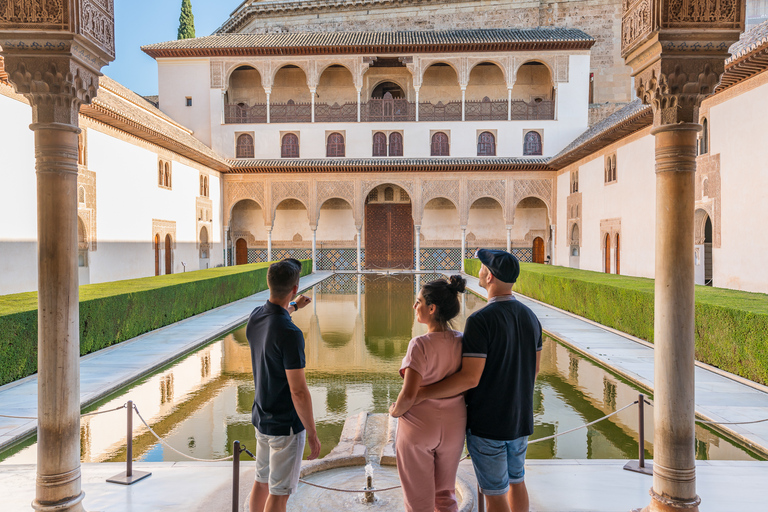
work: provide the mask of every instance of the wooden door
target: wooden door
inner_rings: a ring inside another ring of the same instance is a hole
[[[605,273],[611,273],[611,252],[610,235],[606,234],[604,241],[604,255],[605,259],[604,263],[605,267]]]
[[[155,241],[155,276],[160,275],[160,238],[159,234],[155,234]]]
[[[412,210],[411,204],[367,204],[365,213],[366,223],[366,268],[374,269],[379,268],[394,268],[409,269],[413,268],[413,252],[414,248]]]
[[[616,269],[615,272],[616,274],[620,274],[620,235],[618,234],[616,235],[615,254],[615,265]]]
[[[165,274],[172,274],[172,258],[171,239],[170,235],[166,235],[165,240]]]
[[[533,241],[533,263],[537,263],[542,264],[545,262],[545,251],[544,242],[541,237],[536,237]]]
[[[235,257],[236,265],[248,264],[248,254],[247,243],[245,239],[239,238],[236,242],[236,252]]]

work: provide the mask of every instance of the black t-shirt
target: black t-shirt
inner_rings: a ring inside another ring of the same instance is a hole
[[[300,369],[305,367],[304,340],[303,333],[292,321],[289,312],[280,306],[267,301],[265,305],[257,308],[251,313],[246,329],[246,336],[250,345],[252,365],[255,387],[255,396],[252,408],[252,424],[262,433],[268,435],[290,435],[292,430],[294,434],[304,430],[293,403],[286,375],[286,370]]]
[[[529,308],[516,300],[503,300],[490,303],[467,318],[463,341],[463,357],[486,357],[485,367],[477,387],[468,391],[466,397],[468,411],[467,426],[474,435],[495,440],[512,440],[533,434],[533,393],[536,374],[536,354],[542,347],[542,329],[537,317]]]

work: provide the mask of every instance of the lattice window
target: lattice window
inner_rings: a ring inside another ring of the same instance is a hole
[[[523,154],[527,156],[542,155],[542,144],[541,135],[537,132],[531,131],[526,133],[525,137],[524,142]]]
[[[170,162],[163,160],[158,160],[158,186],[163,188],[170,189],[172,188],[172,181],[171,166]]]
[[[394,201],[394,189],[391,187],[386,187],[384,191],[384,200],[387,201]]]
[[[605,183],[611,183],[615,182],[617,178],[616,171],[617,162],[616,153],[611,155],[606,155],[605,160],[605,173],[604,171],[605,179]]]
[[[579,190],[578,175],[578,171],[572,171],[571,174],[571,193],[577,193]],[[578,217],[578,212],[577,215]]]
[[[391,132],[389,139],[389,156],[403,156],[403,137],[401,133],[397,132]]]
[[[431,151],[431,156],[449,156],[449,140],[447,134],[441,132],[437,132],[432,136]]]
[[[248,134],[242,134],[237,137],[236,148],[236,158],[254,158],[254,141],[252,136]]]
[[[281,158],[299,158],[299,140],[297,135],[292,133],[288,133],[283,136],[281,143]]]
[[[84,187],[80,186],[78,190],[78,203],[85,204],[86,200],[85,199],[85,191]]]
[[[478,156],[496,156],[496,149],[495,138],[493,134],[489,132],[483,132],[478,136],[477,153]]]
[[[345,147],[344,138],[342,134],[334,132],[336,133],[332,133],[328,136],[326,156],[329,157],[345,157]]]
[[[703,128],[700,137],[700,143],[699,154],[704,154],[708,153],[708,122],[706,118],[704,118],[701,123]]]
[[[376,132],[373,137],[373,145],[372,156],[377,157],[387,156],[387,138],[385,133],[381,132]]]
[[[162,161],[158,161],[158,184],[159,186],[163,186],[164,182],[164,166]]]
[[[377,202],[378,200],[378,190],[379,189],[375,188],[369,193],[368,198],[368,202]]]

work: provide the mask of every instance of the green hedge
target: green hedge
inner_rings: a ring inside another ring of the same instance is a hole
[[[653,279],[614,275],[555,266],[522,263],[520,276],[514,290],[538,300],[653,343],[654,283]],[[696,359],[759,383],[768,384],[768,295],[702,286],[696,286]],[[477,276],[480,266],[480,260],[465,260],[466,273]]]
[[[80,353],[84,355],[248,296],[265,289],[268,262],[230,267],[223,267],[176,274],[80,286]],[[0,296],[0,385],[34,374],[37,368],[37,292]],[[311,261],[303,260],[302,276],[311,273]]]

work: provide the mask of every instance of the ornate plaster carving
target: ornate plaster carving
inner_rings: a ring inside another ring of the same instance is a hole
[[[468,192],[468,198],[467,205],[468,209],[478,199],[485,197],[490,197],[496,199],[501,205],[506,215],[506,208],[505,200],[506,190],[506,180],[468,180],[467,184]]]
[[[422,180],[422,196],[421,200],[419,218],[423,217],[423,211],[428,202],[439,197],[445,198],[451,201],[459,212],[462,208],[460,194],[460,187],[458,187],[459,181],[455,179],[453,180]]]
[[[354,195],[354,181],[335,181],[319,181],[316,183],[317,191],[316,195],[317,199],[317,207],[319,211],[325,201],[332,198],[338,198],[346,200],[351,205],[354,207],[355,202]]]
[[[536,197],[542,200],[547,207],[550,218],[553,214],[552,207],[552,180],[548,179],[525,179],[523,180],[513,180],[514,190],[513,199],[515,208],[520,201],[527,197]]]
[[[224,186],[225,192],[225,200],[224,209],[225,215],[224,224],[229,226],[232,210],[239,201],[243,199],[250,199],[258,203],[262,210],[266,211],[264,183],[259,181],[227,181]]]
[[[159,235],[160,243],[163,244],[167,235],[171,235],[171,243],[172,249],[176,250],[176,243],[177,239],[176,234],[176,221],[153,219],[152,222],[152,229],[151,238],[154,242],[156,235]]]
[[[308,211],[310,210],[309,181],[302,180],[300,181],[279,181],[271,183],[271,218],[274,218],[276,209],[280,202],[286,199],[295,199],[301,202]]]

